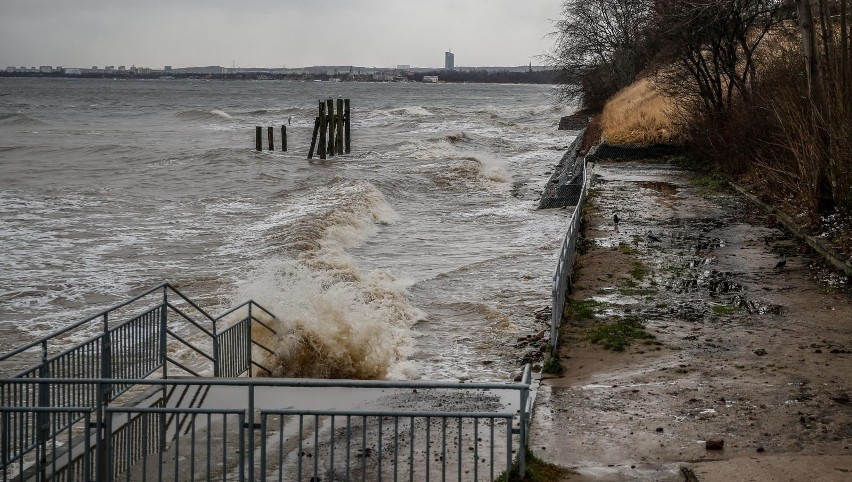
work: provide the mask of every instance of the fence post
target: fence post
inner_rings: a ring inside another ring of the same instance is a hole
[[[46,455],[47,441],[50,436],[50,413],[43,411],[36,414],[37,430],[36,436],[37,440],[37,466],[43,480],[47,480],[46,473],[47,453]],[[38,384],[38,408],[46,408],[50,406],[49,385],[43,381]],[[41,344],[42,355],[39,370],[39,378],[44,379],[49,378],[50,374],[47,366],[48,352],[47,342],[45,339]]]
[[[212,326],[213,340],[212,340],[214,352],[213,354],[214,360],[214,377],[218,376],[221,371],[220,367],[221,359],[219,351],[218,338],[218,319],[214,318],[212,321]]]
[[[262,127],[260,126],[256,126],[256,150],[258,151],[262,151]]]
[[[506,462],[507,464],[506,469],[507,481],[511,475],[512,467],[512,441],[513,431],[512,424],[513,426],[512,417],[506,419],[507,448]]]
[[[113,481],[114,464],[114,457],[112,444],[113,422],[113,416],[112,412],[105,413],[105,424],[104,433],[105,435],[100,445],[104,445],[103,451],[104,455],[104,465],[103,470],[106,472],[101,474],[98,480]],[[127,446],[124,450],[130,451],[131,447]],[[128,414],[128,420],[130,420],[130,414]],[[127,467],[128,472],[131,467]]]
[[[246,346],[247,351],[248,369],[248,376],[252,378],[252,331],[253,321],[252,304],[251,301],[248,305],[248,320]]]
[[[344,133],[345,153],[351,153],[350,130],[350,99],[345,99],[344,102],[345,107],[344,108]]]
[[[216,325],[216,321],[214,319],[213,324],[213,332],[212,341],[214,365],[213,374],[214,377],[218,377],[221,376],[221,362],[219,342],[218,334]]]
[[[98,381],[97,391],[97,407],[96,412],[97,422],[96,437],[98,446],[95,449],[95,456],[97,459],[95,462],[95,471],[98,475],[97,480],[112,480],[112,474],[109,473],[109,465],[108,440],[112,438],[112,426],[107,422],[106,403],[104,400],[104,389],[102,381]]]
[[[255,466],[254,462],[255,434],[255,385],[249,385],[248,404],[248,426],[249,430],[248,437],[249,446],[247,451],[248,463],[248,478],[249,482],[253,482],[255,478],[254,470]],[[319,454],[315,454],[316,457]]]
[[[527,432],[527,405],[529,394],[529,385],[521,389],[520,399],[521,405],[520,409],[519,444],[518,452],[519,470],[519,474],[522,479],[525,477],[525,453],[527,446],[526,440]],[[527,374],[525,366],[524,372],[524,376]]]
[[[108,323],[108,312],[103,314],[103,332],[101,342],[101,379],[113,379],[111,341]],[[111,400],[111,392],[112,388],[111,384],[106,384],[106,386],[102,387],[104,391],[103,395],[105,404]]]
[[[272,126],[268,126],[268,150],[270,151],[274,151],[274,130]]]
[[[168,291],[168,286],[163,286],[163,301],[161,306],[160,321],[160,359],[162,363],[163,373],[163,379],[168,379],[167,346],[167,329]]]
[[[326,159],[327,155],[327,147],[326,140],[327,128],[327,124],[325,108],[325,104],[322,100],[319,103],[319,145],[317,149],[320,155],[320,159]]]

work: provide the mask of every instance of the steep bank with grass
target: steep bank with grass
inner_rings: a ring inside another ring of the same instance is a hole
[[[675,100],[659,92],[652,79],[646,78],[640,80],[620,91],[607,102],[600,116],[603,139],[610,143],[647,145],[660,144],[676,144],[683,139],[675,124],[673,115],[677,106]]]

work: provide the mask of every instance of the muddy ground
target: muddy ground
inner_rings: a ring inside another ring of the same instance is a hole
[[[542,459],[570,468],[576,473],[567,480],[685,480],[684,467],[701,481],[732,480],[852,480],[852,299],[846,279],[828,271],[770,218],[734,195],[714,189],[713,184],[673,165],[640,163],[600,163],[594,167],[586,225],[587,252],[581,256],[572,299],[580,314],[564,325],[560,347],[563,376],[543,380],[537,397],[529,448]],[[588,340],[600,325],[618,320],[639,320],[654,339],[637,339],[622,351],[612,351]],[[708,450],[707,440],[724,440],[722,450]],[[787,259],[784,268],[775,268],[780,259]]]

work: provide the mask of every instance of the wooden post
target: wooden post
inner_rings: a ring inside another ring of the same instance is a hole
[[[281,128],[282,148],[282,152],[287,152],[287,135],[286,126],[282,124]]]
[[[327,146],[326,142],[327,126],[327,122],[324,102],[320,101],[319,106],[319,144],[317,149],[320,155],[320,159],[326,159],[327,155]]]
[[[315,147],[320,124],[320,118],[316,117],[315,121],[310,148],[308,155],[308,159],[312,159]]]
[[[268,150],[270,151],[274,151],[274,130],[272,126],[268,126]]]
[[[344,133],[345,153],[351,153],[350,130],[350,99],[345,99],[344,102],[345,106],[344,111]]]
[[[262,127],[260,126],[256,126],[256,150],[258,151],[262,151]]]
[[[337,154],[341,155],[344,154],[343,136],[344,120],[344,110],[343,108],[344,104],[342,98],[337,98],[337,113],[336,118],[337,122],[336,131],[336,144]]]
[[[328,135],[328,153],[332,156],[334,156],[336,152],[335,145],[335,128],[336,124],[335,120],[334,103],[333,99],[327,99],[327,107],[329,128]]]

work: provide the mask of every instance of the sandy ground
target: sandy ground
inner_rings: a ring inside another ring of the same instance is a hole
[[[852,296],[844,279],[830,273],[769,218],[733,195],[708,192],[694,186],[690,174],[672,166],[634,163],[599,163],[594,169],[586,231],[590,246],[581,259],[572,300],[593,299],[600,302],[595,319],[564,326],[560,350],[565,375],[544,380],[537,396],[530,447],[539,457],[577,472],[569,480],[687,480],[681,468],[689,468],[700,481],[752,480],[757,481],[852,480]],[[635,342],[623,352],[610,351],[588,341],[589,327],[624,315],[637,315],[656,340]],[[707,450],[706,440],[724,439],[723,450]],[[773,269],[782,255],[788,260],[784,269]],[[616,227],[612,217],[616,212],[621,220]]]

